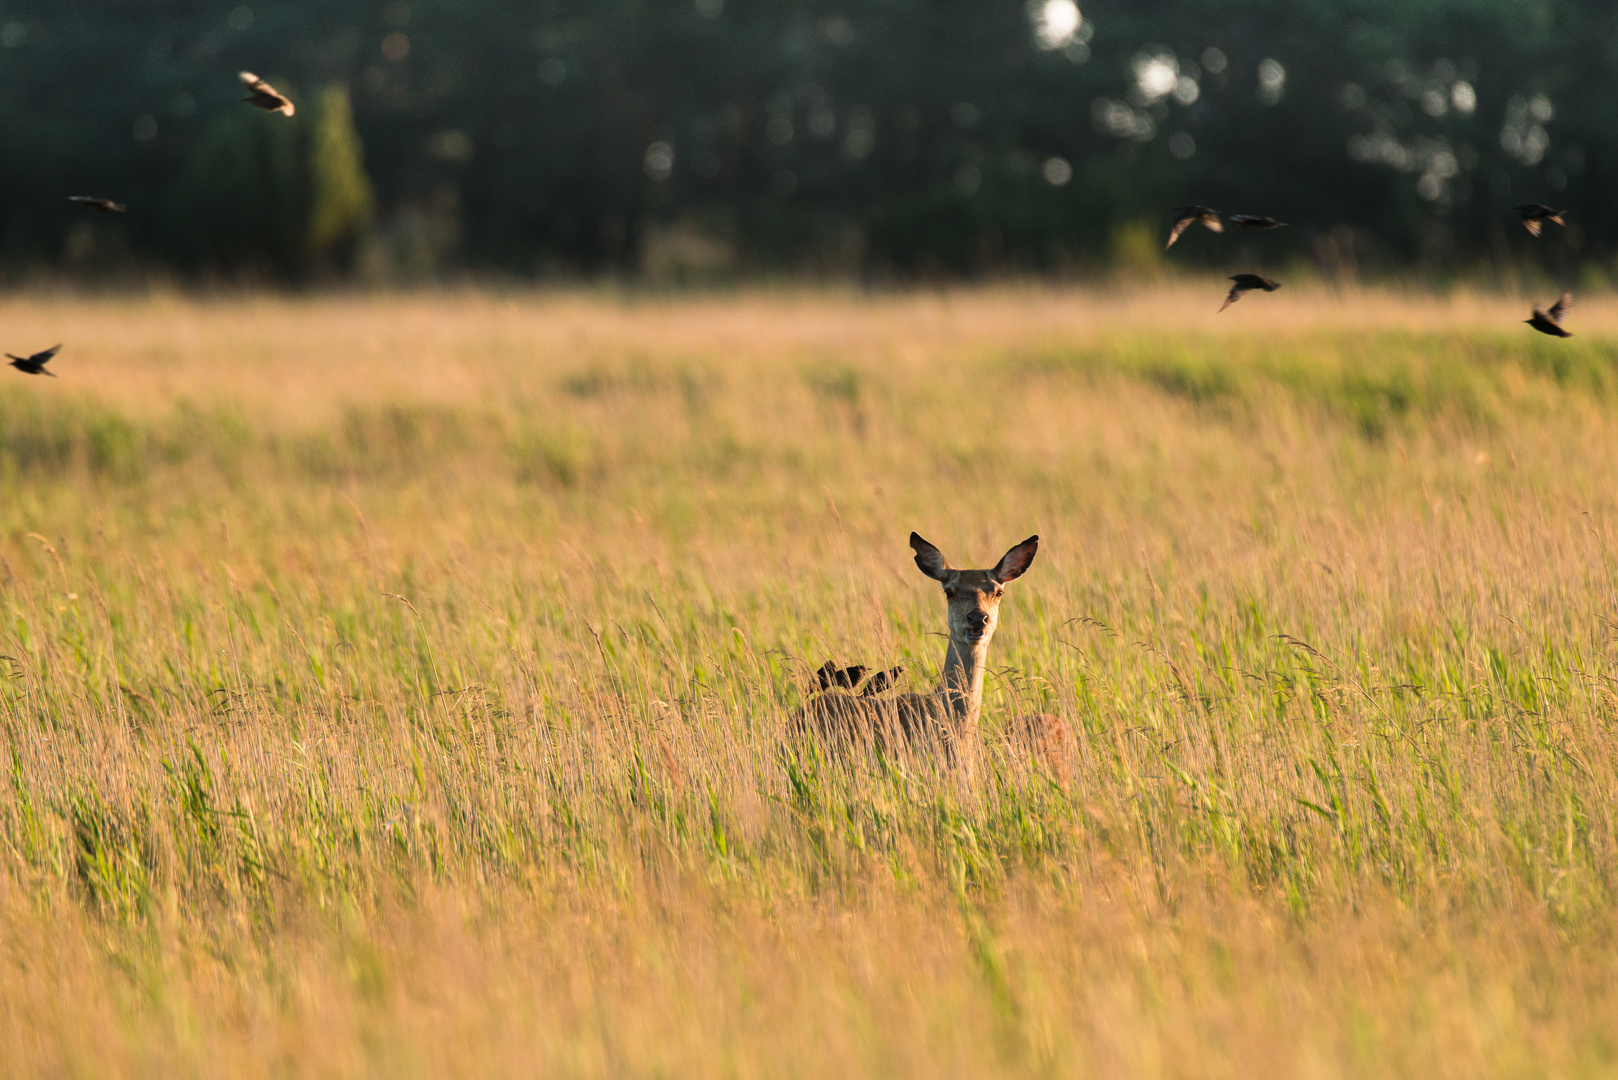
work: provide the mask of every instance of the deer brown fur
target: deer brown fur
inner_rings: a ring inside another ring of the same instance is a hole
[[[932,755],[973,773],[981,746],[980,721],[988,645],[997,627],[999,608],[1005,585],[1026,573],[1037,551],[1039,539],[1036,535],[1011,548],[992,569],[955,569],[935,546],[913,532],[909,538],[918,568],[943,586],[948,605],[949,640],[940,687],[934,693],[863,697],[848,693],[823,693],[809,699],[795,717],[794,726],[799,733],[814,736],[833,748],[868,746],[886,752],[902,748]],[[1064,779],[1070,771],[1074,741],[1065,721],[1046,713],[1017,717],[1004,732],[1014,752]]]

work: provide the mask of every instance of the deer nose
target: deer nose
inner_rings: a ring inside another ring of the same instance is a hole
[[[967,621],[969,626],[980,629],[987,626],[989,619],[988,613],[984,612],[974,612],[969,615]]]

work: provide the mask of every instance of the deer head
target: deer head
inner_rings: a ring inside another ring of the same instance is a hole
[[[1029,567],[1038,549],[1039,538],[1036,534],[1010,549],[993,569],[955,569],[949,565],[938,548],[913,532],[908,540],[915,553],[915,561],[923,573],[942,584],[948,603],[948,623],[951,642],[962,650],[971,651],[986,647],[997,626],[998,610],[1006,584],[1023,575]]]

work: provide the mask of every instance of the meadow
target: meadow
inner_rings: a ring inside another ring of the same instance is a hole
[[[21,1076],[1584,1077],[1618,1072],[1618,365],[1618,302],[1585,299],[1564,342],[1531,333],[1519,297],[1293,287],[1216,314],[1220,286],[1170,283],[1140,291],[1015,287],[891,295],[782,291],[704,297],[476,292],[369,297],[15,295],[0,302],[9,349],[65,344],[54,381],[5,371],[0,397],[0,1074]],[[1044,540],[1031,571],[1007,590],[985,698],[985,730],[1035,707],[1065,716],[1078,742],[1070,782],[996,752],[973,786],[915,758],[834,760],[783,736],[822,661],[906,666],[908,687],[927,688],[943,659],[944,599],[909,558],[913,528],[962,566],[986,566],[1031,532]]]

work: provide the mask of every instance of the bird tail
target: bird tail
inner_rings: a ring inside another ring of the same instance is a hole
[[[1560,213],[1549,217],[1548,220],[1565,227],[1565,223]]]
[[[40,372],[45,375],[55,378],[56,377],[55,373],[47,368],[41,367]]]

